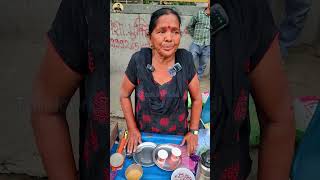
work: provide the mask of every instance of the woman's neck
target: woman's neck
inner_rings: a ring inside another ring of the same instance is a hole
[[[157,52],[153,52],[152,55],[152,63],[155,65],[164,66],[168,67],[166,66],[171,66],[173,65],[175,60],[175,56],[173,55],[169,57],[164,57],[160,56]]]

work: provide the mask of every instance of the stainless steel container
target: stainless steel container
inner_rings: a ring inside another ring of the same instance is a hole
[[[199,163],[198,164],[196,175],[196,180],[210,180],[210,150],[207,150],[207,151],[201,154],[201,159]]]

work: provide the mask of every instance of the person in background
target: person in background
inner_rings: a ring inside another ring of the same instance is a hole
[[[192,17],[187,27],[187,29],[189,33],[193,40],[190,46],[190,52],[192,53],[193,57],[195,63],[199,61],[199,66],[197,72],[200,81],[203,76],[207,65],[210,58],[210,0],[209,0],[207,6],[204,10],[200,10],[196,15]]]
[[[286,59],[288,56],[288,48],[292,46],[295,42],[301,33],[304,27],[307,16],[311,8],[311,0],[285,0],[285,11],[283,19],[280,24],[279,31],[279,40],[281,53],[283,58]],[[270,5],[272,2],[272,0],[269,0]]]

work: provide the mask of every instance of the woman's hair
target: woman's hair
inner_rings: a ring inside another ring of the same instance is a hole
[[[161,16],[166,15],[172,14],[176,16],[178,18],[179,24],[180,26],[181,24],[181,19],[178,13],[174,10],[170,8],[166,7],[159,9],[152,13],[150,20],[149,26],[149,30],[148,35],[150,35],[153,31],[156,25],[157,21]]]

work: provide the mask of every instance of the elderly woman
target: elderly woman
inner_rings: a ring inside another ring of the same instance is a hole
[[[177,12],[169,8],[161,8],[153,13],[150,20],[148,38],[151,48],[143,48],[132,56],[128,65],[121,87],[121,92],[120,99],[122,108],[127,124],[129,135],[127,146],[128,153],[136,152],[137,143],[141,143],[141,131],[146,132],[185,135],[182,144],[187,143],[188,153],[194,153],[198,140],[197,133],[202,105],[199,82],[193,62],[191,53],[183,49],[178,49],[180,43],[181,35],[180,31],[181,19]],[[190,125],[188,129],[188,121],[187,96],[189,90],[192,101]],[[132,105],[130,97],[134,89],[135,91],[135,113],[134,115]]]

